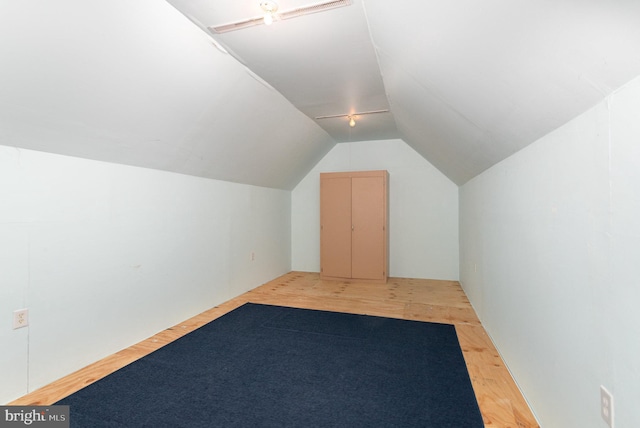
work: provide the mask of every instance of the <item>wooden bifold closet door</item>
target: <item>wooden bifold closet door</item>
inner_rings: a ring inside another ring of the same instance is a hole
[[[320,191],[321,207],[321,279],[359,279],[387,281],[387,171],[360,171],[358,172],[332,173],[321,173],[321,187]]]

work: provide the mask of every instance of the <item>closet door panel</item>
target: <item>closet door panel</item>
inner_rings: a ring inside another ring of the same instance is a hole
[[[347,177],[340,177],[336,178],[326,178],[321,181],[321,266],[323,276],[350,278],[352,273],[351,242],[352,215],[351,208],[351,179]]]
[[[384,177],[378,176],[376,177],[353,177],[352,182],[352,221],[353,225],[352,242],[352,277],[363,279],[383,279],[385,275],[385,217],[386,211]]]

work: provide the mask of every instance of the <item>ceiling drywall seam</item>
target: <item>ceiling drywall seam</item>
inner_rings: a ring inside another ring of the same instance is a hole
[[[253,78],[261,84],[272,91],[279,93],[276,89],[253,71],[246,64],[235,52],[214,38],[208,28],[191,15],[181,11],[176,8],[176,10],[190,20],[195,25],[202,30],[202,32],[208,41],[210,41],[220,52],[228,55],[235,59],[239,63],[243,65],[246,72]],[[170,4],[175,8],[170,2]]]
[[[217,41],[211,35],[203,25],[194,17],[190,14],[183,12],[179,10],[171,3],[167,2],[170,6],[174,8],[179,14],[187,18],[189,21],[202,30],[201,34],[221,52],[225,54],[229,54],[228,50]]]
[[[474,128],[484,135],[489,135],[486,130],[485,130],[470,119],[439,95],[431,88],[435,86],[425,78],[419,79],[403,68],[399,70],[408,77],[415,83],[422,88],[440,102],[448,109]],[[376,54],[380,53],[380,55],[387,57],[391,59],[391,55],[378,48],[374,43]],[[424,84],[423,81],[427,81],[427,84]]]
[[[489,165],[479,169],[475,169],[470,175],[468,169],[461,171],[457,167],[455,172],[451,170],[451,165],[443,165],[439,162],[432,160],[421,151],[419,147],[426,145],[435,150],[441,152],[442,148],[436,146],[432,146],[427,142],[421,141],[417,141],[407,136],[403,129],[399,129],[403,140],[422,155],[426,160],[437,168],[452,181],[460,186],[484,171]],[[442,105],[442,109],[447,111],[458,117],[472,129],[476,130],[478,134],[483,136],[488,141],[493,141],[490,132],[481,127],[446,101],[433,90],[434,85],[429,85],[430,82],[424,83],[425,79],[420,80],[403,68],[398,67],[397,70],[408,80],[410,80],[431,96]],[[486,149],[481,151],[475,150],[476,159],[480,156],[483,160],[487,160]],[[459,166],[468,161],[469,157],[458,156],[456,164]],[[391,56],[381,50],[378,50],[381,57],[390,59],[386,60],[392,64]],[[390,95],[390,101],[393,109],[393,95]],[[443,166],[448,168],[442,170]]]
[[[389,58],[388,63],[393,64],[392,57],[379,47],[372,34],[369,15],[368,16],[365,0],[363,0],[362,4],[370,40],[374,48],[375,55],[387,100],[390,106],[390,111],[397,129],[400,131],[403,140],[419,153],[453,182],[459,186],[485,170],[484,168],[479,172],[470,177],[466,173],[464,177],[458,176],[454,178],[451,173],[445,173],[439,164],[437,165],[430,159],[417,149],[418,143],[407,137],[405,132],[400,129],[393,110],[394,102],[393,96],[387,89],[387,85],[381,57]],[[475,129],[489,141],[491,142],[490,133],[478,125],[455,108],[430,88],[436,86],[427,81],[427,85],[423,84],[421,80],[417,78],[402,67],[398,70],[408,77],[420,87],[430,94],[451,112]]]
[[[362,5],[363,11],[368,33],[371,44],[373,48],[379,73],[381,78],[384,91],[387,101],[390,107],[390,113],[395,125],[396,129],[398,128],[394,113],[393,113],[391,97],[388,91],[385,83],[384,74],[381,65],[378,47],[373,39],[370,22],[366,7],[366,2],[363,0]]]
[[[603,84],[602,85],[589,78],[586,74],[581,74],[580,79],[584,81],[598,92],[600,93],[605,97],[609,96],[612,93],[613,89]]]
[[[275,88],[259,76],[256,73],[246,66],[244,66],[244,68],[248,75],[250,76],[259,83],[268,89],[273,92],[275,92],[281,95]]]

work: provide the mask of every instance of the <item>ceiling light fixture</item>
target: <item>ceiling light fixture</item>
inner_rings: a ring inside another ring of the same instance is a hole
[[[275,2],[271,1],[261,1],[260,6],[265,13],[263,19],[265,25],[270,25],[273,23],[274,13],[278,10],[278,6]]]
[[[276,19],[280,21],[325,11],[345,6],[351,5],[354,0],[330,0],[318,4],[314,4],[294,9],[286,10],[275,13],[279,10],[277,4],[273,1],[264,1],[260,2],[260,6],[264,12],[264,15],[249,18],[234,22],[225,24],[207,27],[213,34],[220,34],[265,24],[270,20]],[[270,18],[266,17],[270,14]]]
[[[356,124],[355,119],[359,116],[372,114],[385,113],[389,112],[388,108],[383,110],[379,110],[360,112],[345,114],[330,115],[322,116],[315,117],[316,120],[336,118],[340,118],[345,117],[349,119],[349,126],[353,128]]]

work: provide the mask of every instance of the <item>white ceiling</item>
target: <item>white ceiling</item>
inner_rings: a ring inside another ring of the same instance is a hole
[[[258,0],[118,0],[26,0],[18,2],[1,0],[0,23],[0,144],[290,190],[336,142],[401,138],[457,184],[461,184],[593,106],[611,92],[640,73],[640,0],[394,0],[354,0],[350,6],[215,36],[206,28],[260,15]],[[391,112],[360,116],[352,129],[344,118],[315,120],[318,116],[387,109]],[[322,0],[279,0],[280,11],[316,4]],[[224,46],[230,54],[219,51],[214,44]]]
[[[369,31],[363,3],[356,0],[348,6],[287,20],[273,22],[271,26],[262,25],[216,35],[207,28],[262,16],[263,12],[258,1],[167,0],[218,42],[237,59],[244,64],[286,97],[295,107],[312,119],[321,116],[385,110],[389,110],[389,104]],[[346,117],[315,121],[337,142],[359,141],[400,138],[391,113],[379,113],[374,117],[363,115],[357,118],[358,126],[350,128]],[[277,2],[280,11],[287,11],[324,2],[323,0],[281,0]]]

